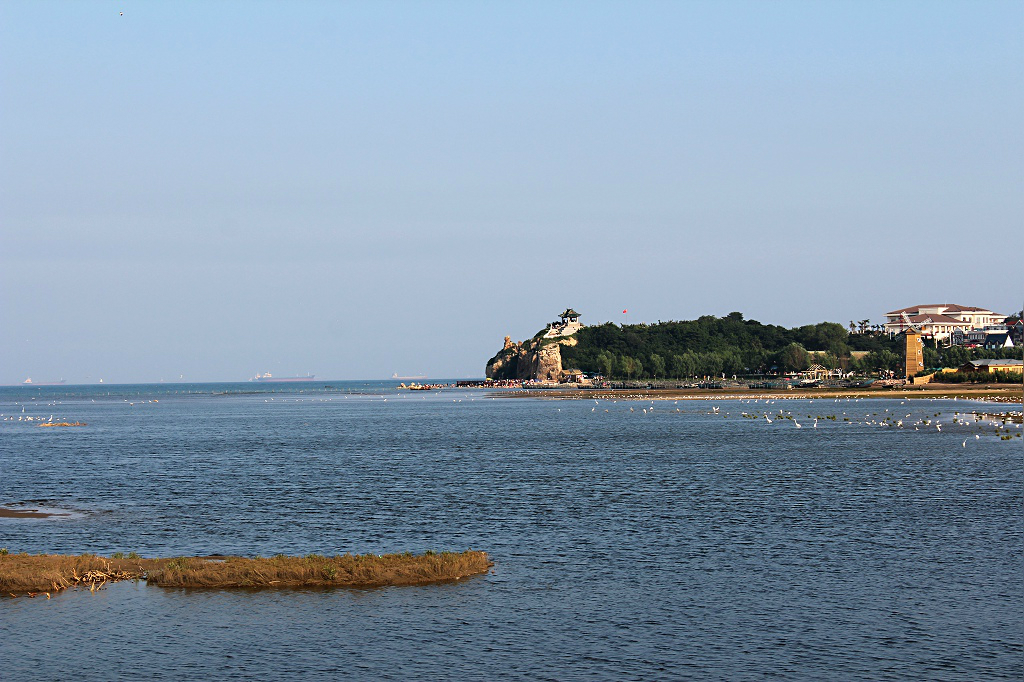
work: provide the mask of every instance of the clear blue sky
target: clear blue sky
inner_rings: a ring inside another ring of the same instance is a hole
[[[1024,2],[641,2],[435,3],[411,2],[2,2],[0,21],[0,383],[64,378],[70,381],[242,380],[260,371],[361,379],[422,372],[434,377],[478,376],[506,333],[524,339],[569,305],[584,313],[583,321],[657,321],[738,312],[783,326],[882,317],[885,310],[943,300],[1009,312],[1022,306],[1021,250],[1024,209]]]

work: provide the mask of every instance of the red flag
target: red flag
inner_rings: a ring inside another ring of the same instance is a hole
[[[626,314],[627,312],[628,311],[624,309],[622,312],[624,313],[622,314]]]

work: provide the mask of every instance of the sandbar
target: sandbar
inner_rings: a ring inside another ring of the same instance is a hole
[[[727,386],[721,389],[681,388],[635,388],[615,389],[593,388],[554,388],[496,392],[495,396],[514,398],[525,397],[553,399],[646,400],[766,399],[846,399],[867,398],[954,399],[1006,403],[1021,402],[1024,392],[1019,384],[987,384],[967,386],[960,384],[925,384],[888,388],[841,388],[773,389],[750,388],[743,386]]]
[[[56,516],[68,516],[71,514],[58,512],[46,512],[35,509],[15,509],[0,507],[0,518],[16,518],[35,519],[48,518]]]

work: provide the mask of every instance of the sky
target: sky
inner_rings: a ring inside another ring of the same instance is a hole
[[[505,336],[526,339],[570,306],[591,323],[675,320],[731,313],[783,326],[884,318],[885,311],[923,303],[954,302],[1009,313],[1022,307],[1021,249],[1024,190],[1024,2],[186,2],[0,2],[0,384],[65,379],[68,383],[244,380],[259,372],[333,379],[370,379],[413,374],[441,378],[479,377]]]

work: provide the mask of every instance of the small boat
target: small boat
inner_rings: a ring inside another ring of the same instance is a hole
[[[409,376],[400,376],[395,372],[392,377],[393,380],[404,381],[417,381],[426,379],[428,377],[425,375]]]

